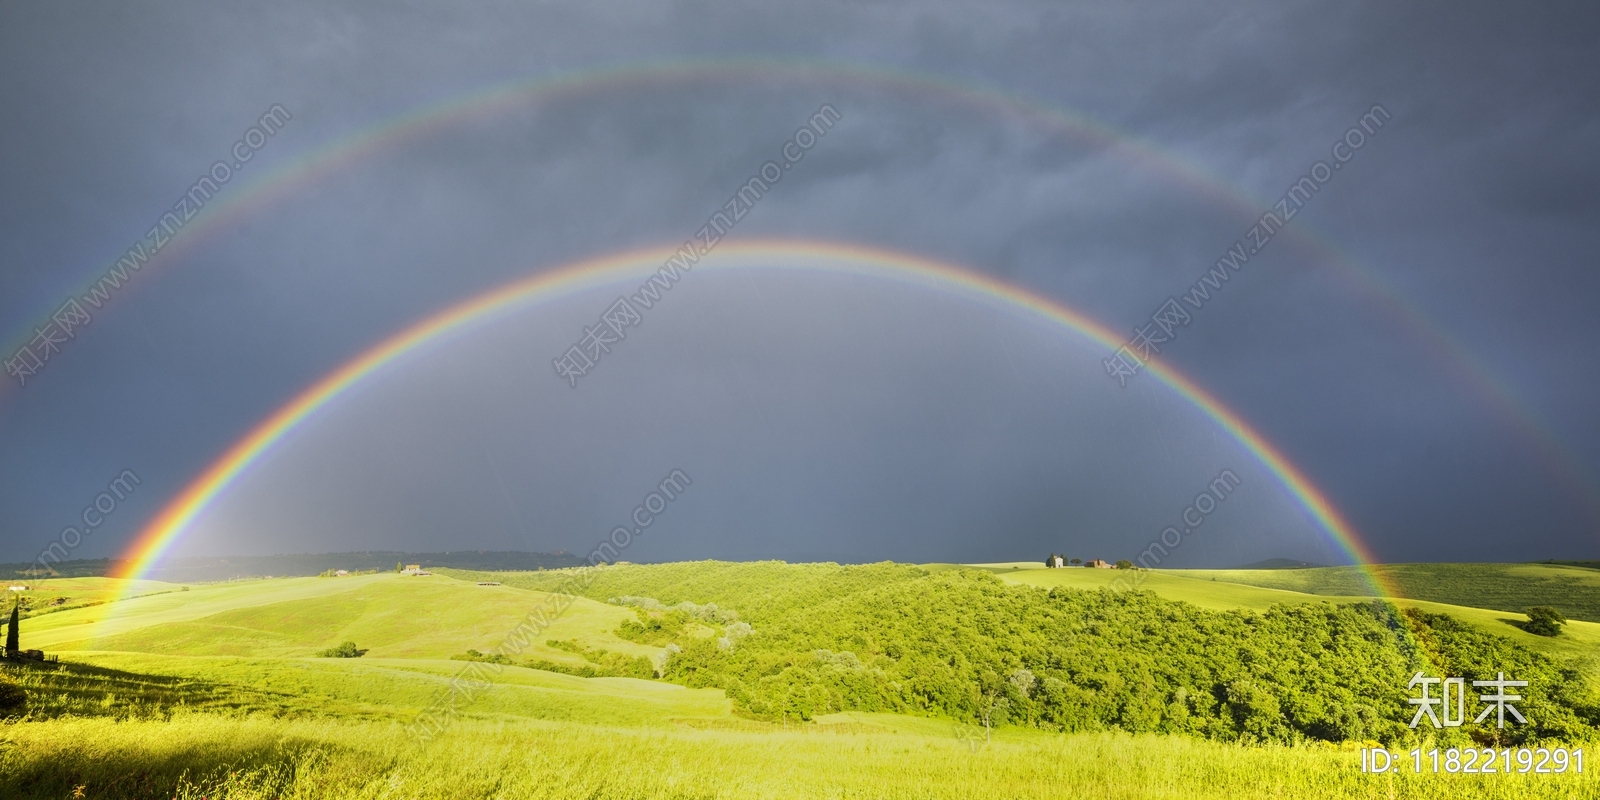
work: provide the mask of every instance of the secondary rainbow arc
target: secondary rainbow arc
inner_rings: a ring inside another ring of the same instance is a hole
[[[516,281],[454,305],[392,335],[317,381],[266,418],[230,447],[145,526],[124,553],[121,577],[141,578],[229,486],[307,420],[364,379],[407,355],[443,338],[517,310],[632,277],[644,278],[675,250],[675,246],[635,250],[594,259]],[[978,298],[1052,322],[1110,349],[1121,344],[1120,337],[1093,319],[1058,302],[977,273],[916,256],[856,245],[770,239],[725,243],[694,270],[734,268],[738,258],[786,260],[805,269],[889,277]],[[1209,416],[1263,464],[1348,557],[1362,569],[1371,588],[1379,595],[1398,596],[1381,575],[1367,567],[1376,561],[1351,524],[1299,468],[1236,413],[1177,369],[1155,360],[1148,365],[1149,373]]]
[[[1271,202],[1249,197],[1197,162],[1078,113],[1053,107],[994,87],[875,65],[747,58],[640,62],[504,83],[408,111],[340,137],[221,197],[143,269],[152,269],[198,247],[212,233],[318,179],[386,147],[446,126],[533,102],[643,84],[730,79],[800,80],[808,76],[866,82],[896,91],[918,91],[950,101],[975,104],[980,110],[1046,120],[1105,145],[1247,215],[1259,214]],[[1543,421],[1506,379],[1460,344],[1422,309],[1407,301],[1374,270],[1361,266],[1334,244],[1300,226],[1287,229],[1290,237],[1307,244],[1342,272],[1446,362],[1490,406],[1506,418],[1561,485],[1580,501],[1593,519],[1600,523],[1600,477]],[[3,350],[8,354],[26,342],[33,330],[21,328]],[[101,276],[98,270],[74,294],[82,295]],[[0,400],[9,395],[10,383],[0,383]]]

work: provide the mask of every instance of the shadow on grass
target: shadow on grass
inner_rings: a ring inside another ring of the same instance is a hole
[[[1558,631],[1555,633],[1546,633],[1536,630],[1531,627],[1532,623],[1528,620],[1520,620],[1512,618],[1497,618],[1497,621],[1518,629],[1526,633],[1547,638],[1564,638],[1562,633]]]
[[[38,720],[73,717],[164,720],[179,712],[204,711],[228,715],[263,714],[275,717],[312,717],[333,716],[377,720],[394,720],[399,712],[337,702],[331,698],[179,676],[140,673],[74,662],[47,663],[0,662],[0,674],[16,682],[27,694],[26,718]]]
[[[7,768],[0,778],[0,795],[21,800],[35,798],[92,797],[113,800],[144,800],[148,798],[199,797],[280,797],[292,791],[297,767],[326,757],[331,745],[307,738],[290,736],[272,741],[243,742],[214,739],[187,742],[178,749],[155,740],[139,746],[103,750],[88,742],[56,741],[48,748],[8,759]]]

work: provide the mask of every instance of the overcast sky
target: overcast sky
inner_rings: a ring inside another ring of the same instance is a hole
[[[727,242],[777,238],[869,246],[941,262],[1053,299],[1127,336],[1169,298],[1183,294],[1304,175],[1326,176],[1288,222],[1162,345],[1162,360],[1214,394],[1300,468],[1383,561],[1600,558],[1600,312],[1600,86],[1600,24],[1587,5],[1470,3],[598,3],[153,3],[135,10],[78,2],[11,2],[0,12],[0,340],[10,360],[219,161],[239,166],[212,201],[25,378],[6,375],[0,389],[0,561],[32,561],[126,469],[142,481],[72,553],[111,556],[236,440],[315,381],[397,331],[498,286],[578,262],[686,240],[826,103],[842,117],[736,225]],[[1226,469],[1242,482],[1162,564],[1221,567],[1279,556],[1336,564],[1347,558],[1276,476],[1215,420],[1147,373],[1120,387],[1102,365],[1110,350],[1063,326],[975,295],[866,274],[834,256],[777,269],[744,250],[691,273],[573,388],[551,365],[637,277],[527,306],[424,347],[361,383],[288,436],[197,521],[181,546],[189,554],[465,549],[590,550],[675,468],[695,481],[624,557],[645,561],[698,557],[932,561],[1134,556]],[[451,102],[465,109],[362,148],[338,144]],[[275,105],[292,115],[273,136],[234,146]],[[565,90],[470,102],[497,87],[566,81]],[[1385,124],[1344,138],[1377,105]]]

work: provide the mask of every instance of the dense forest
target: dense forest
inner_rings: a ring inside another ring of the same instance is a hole
[[[806,719],[837,711],[883,711],[946,716],[985,725],[1019,725],[1066,731],[1109,729],[1184,734],[1225,741],[1274,742],[1369,740],[1400,743],[1422,733],[1449,743],[1591,738],[1600,722],[1600,707],[1582,677],[1537,653],[1444,616],[1397,608],[1386,603],[1284,605],[1263,612],[1206,610],[1143,592],[1052,590],[1006,584],[985,571],[931,571],[913,566],[703,562],[600,568],[582,592],[593,598],[634,607],[639,618],[617,632],[625,638],[669,647],[660,677],[690,687],[722,687],[742,712],[762,719]],[[1517,706],[1531,723],[1497,730],[1491,723],[1437,731],[1409,729],[1408,683],[1414,673],[1480,680],[1502,673],[1530,683]],[[543,590],[562,588],[563,572],[501,576],[506,583]]]
[[[1402,615],[1386,604],[1285,606],[1266,612],[1210,612],[1143,594],[1042,590],[1006,585],[983,573],[948,573],[893,584],[791,613],[732,646],[708,639],[691,639],[664,666],[664,677],[687,685],[724,687],[739,706],[760,717],[807,717],[837,710],[932,712],[975,721],[1007,722],[1073,731],[1108,727],[1259,741],[1405,739],[1409,714],[1407,682],[1414,672],[1490,679],[1498,669],[1533,683],[1523,710],[1536,726],[1509,730],[1510,735],[1576,736],[1594,713],[1560,694],[1569,682],[1547,659],[1456,624],[1446,616]]]

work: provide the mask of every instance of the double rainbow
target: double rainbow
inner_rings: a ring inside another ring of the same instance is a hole
[[[150,271],[190,252],[228,226],[350,166],[433,133],[510,111],[608,92],[726,83],[737,84],[845,85],[916,97],[931,104],[949,104],[977,114],[1012,119],[1047,130],[1060,131],[1114,151],[1120,157],[1252,219],[1272,202],[1246,196],[1195,161],[1071,110],[1051,107],[992,87],[872,65],[751,59],[635,63],[503,83],[419,107],[352,132],[289,161],[243,188],[226,192],[142,270]],[[1298,224],[1286,234],[1316,252],[1452,370],[1521,435],[1519,441],[1546,465],[1552,477],[1600,524],[1600,477],[1534,412],[1511,383],[1461,345],[1422,309],[1406,300],[1379,275]],[[34,335],[30,324],[14,331],[1,352],[11,353]],[[74,294],[83,294],[102,276],[97,269]],[[9,381],[0,383],[0,401],[14,392]],[[51,312],[42,306],[37,319]]]

